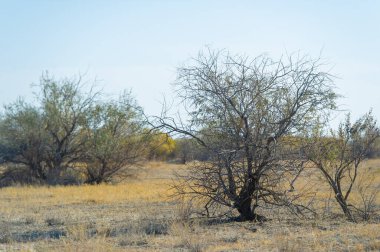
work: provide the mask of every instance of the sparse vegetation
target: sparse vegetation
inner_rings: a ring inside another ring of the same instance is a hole
[[[191,64],[178,69],[177,92],[188,113],[188,120],[170,117],[165,106],[160,117],[148,117],[129,91],[123,93],[118,100],[106,98],[92,86],[87,92],[81,78],[57,80],[44,73],[41,79],[35,103],[28,103],[21,99],[5,106],[0,119],[0,250],[115,251],[122,250],[211,251],[248,250],[259,251],[380,251],[380,162],[377,158],[380,131],[371,112],[351,124],[350,117],[335,130],[326,131],[329,115],[336,107],[337,96],[331,74],[324,71],[320,59],[315,60],[297,55],[275,61],[264,55],[253,59],[243,56],[232,56],[225,51],[209,51],[205,54],[201,53]]]

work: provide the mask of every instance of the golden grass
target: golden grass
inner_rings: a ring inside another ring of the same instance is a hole
[[[168,200],[169,190],[173,177],[173,171],[186,172],[186,166],[159,162],[153,162],[146,165],[136,177],[116,185],[96,185],[43,187],[12,187],[0,189],[0,251],[167,251],[376,251],[380,250],[380,223],[368,223],[352,224],[341,219],[281,220],[281,216],[261,225],[253,223],[223,223],[211,225],[187,220],[179,220],[183,210],[181,206]],[[313,179],[304,178],[297,186],[310,186],[314,188],[321,205],[330,196],[326,186]],[[364,166],[375,170],[377,184],[380,180],[380,160],[368,160]],[[41,237],[35,239],[33,235],[50,234],[62,231],[65,235],[61,237]]]
[[[170,165],[160,162],[153,162],[149,164],[148,169],[142,169],[137,178],[131,179],[126,182],[114,185],[110,184],[72,186],[25,186],[0,188],[0,198],[2,202],[7,202],[9,203],[0,205],[0,211],[15,209],[24,206],[45,206],[58,205],[62,206],[67,205],[85,203],[104,204],[121,203],[150,202],[152,203],[166,201],[170,192],[170,185],[172,182],[172,174],[173,170],[183,169],[183,166],[175,165]]]
[[[0,198],[14,204],[23,203],[23,204],[32,205],[37,204],[41,205],[58,204],[62,205],[86,202],[93,203],[106,203],[143,201],[152,202],[162,201],[168,193],[168,185],[171,180],[163,180],[158,182],[136,181],[114,185],[103,184],[97,185],[67,186],[61,186],[49,187],[45,186],[37,187],[32,186],[20,187],[14,187],[4,188],[0,190]],[[2,205],[1,207],[9,208],[9,205]]]

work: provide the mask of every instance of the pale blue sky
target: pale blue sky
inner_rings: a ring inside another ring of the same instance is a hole
[[[84,72],[88,80],[98,79],[101,87],[108,93],[116,94],[125,89],[131,89],[148,114],[156,114],[160,112],[160,104],[163,95],[171,97],[171,84],[175,79],[175,68],[207,45],[217,49],[225,48],[234,53],[243,53],[254,56],[265,52],[275,58],[286,52],[300,51],[315,57],[323,50],[323,58],[330,62],[333,68],[331,72],[340,77],[336,81],[340,93],[347,98],[340,101],[342,108],[351,110],[355,118],[372,107],[376,116],[380,118],[380,1],[221,1],[136,1],[89,1],[27,0],[23,1],[11,0],[5,1],[0,0],[0,104],[8,103],[15,100],[18,96],[32,97],[30,83],[37,83],[42,72],[46,70],[56,77],[71,76]]]

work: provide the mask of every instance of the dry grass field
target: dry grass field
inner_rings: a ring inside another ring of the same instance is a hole
[[[274,214],[269,221],[262,223],[215,221],[189,215],[191,208],[187,203],[173,201],[169,196],[173,170],[186,172],[186,167],[181,165],[153,162],[146,165],[137,176],[117,185],[38,187],[12,187],[0,189],[0,251],[380,251],[380,227],[379,220],[356,224],[345,221],[340,214],[334,213],[335,203],[328,200],[329,194],[322,185],[315,189],[322,207],[330,206],[332,215],[310,219],[286,218],[279,212]],[[380,183],[380,160],[369,160],[365,165],[377,171],[376,183]],[[301,184],[318,183],[304,179]]]

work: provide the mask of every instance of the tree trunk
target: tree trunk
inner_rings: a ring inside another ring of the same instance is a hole
[[[344,199],[342,195],[339,193],[337,193],[335,197],[337,200],[341,208],[345,215],[348,219],[349,221],[354,222],[355,222],[355,220],[349,208],[348,207],[347,203]]]
[[[61,172],[59,168],[55,167],[53,169],[49,170],[49,172],[47,176],[47,180],[48,184],[52,185],[56,185],[59,184],[60,180],[60,172]]]
[[[259,215],[255,213],[255,208],[252,207],[252,198],[251,197],[247,198],[243,201],[239,203],[235,204],[238,206],[236,207],[240,215],[239,218],[240,221],[255,221],[262,222],[267,220],[268,219],[263,216]]]
[[[255,215],[251,206],[252,200],[253,199],[249,198],[247,199],[246,199],[238,205],[237,209],[240,215],[240,220],[243,221],[251,221],[255,220]]]
[[[348,206],[347,202],[343,196],[339,185],[338,183],[334,181],[335,182],[330,182],[330,184],[335,194],[335,198],[337,201],[343,212],[349,221],[354,222],[355,222],[355,220]]]

